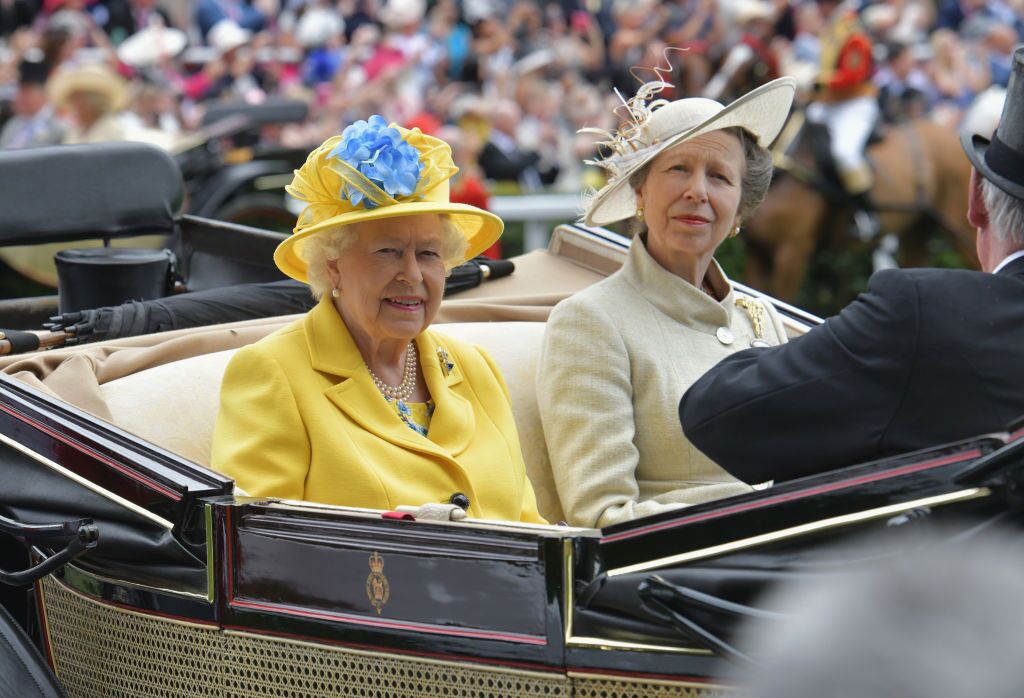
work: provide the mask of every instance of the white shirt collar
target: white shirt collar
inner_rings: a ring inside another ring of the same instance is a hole
[[[992,273],[998,273],[1002,269],[1012,262],[1019,258],[1024,257],[1024,250],[1019,250],[1013,253],[1012,253],[1001,261],[993,271]]]

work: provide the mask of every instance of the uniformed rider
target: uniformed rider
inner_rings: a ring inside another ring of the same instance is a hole
[[[873,83],[872,41],[861,24],[856,10],[849,1],[841,3],[837,0],[819,0],[818,6],[825,23],[821,37],[816,99],[807,109],[807,117],[812,121],[825,124],[829,133],[831,153],[841,182],[856,207],[854,218],[861,239],[871,239],[878,234],[878,224],[868,197],[874,183],[873,172],[865,156],[865,147],[879,115],[876,87]]]

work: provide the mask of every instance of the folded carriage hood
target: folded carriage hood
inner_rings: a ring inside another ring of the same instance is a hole
[[[0,514],[22,522],[36,524],[91,518],[99,526],[99,544],[72,564],[93,574],[112,580],[190,594],[207,595],[206,543],[203,498],[231,493],[232,481],[150,445],[94,417],[4,376],[0,378],[0,472],[4,473],[0,493]]]
[[[206,594],[206,563],[184,547],[173,535],[173,524],[62,469],[53,467],[8,443],[0,443],[0,468],[4,473],[4,486],[0,494],[0,514],[24,523],[41,524],[91,517],[98,526],[100,534],[98,546],[73,564],[98,575],[112,579],[149,586],[167,587],[168,580],[174,580],[178,591]]]

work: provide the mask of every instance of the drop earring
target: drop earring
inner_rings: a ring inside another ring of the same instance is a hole
[[[340,291],[335,287],[331,289],[331,296],[336,299],[340,297]]]
[[[644,220],[644,208],[641,206],[636,208],[636,219],[641,222],[645,221]]]

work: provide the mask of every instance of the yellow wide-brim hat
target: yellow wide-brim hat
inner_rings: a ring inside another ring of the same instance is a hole
[[[126,81],[113,70],[104,64],[98,63],[87,63],[59,69],[53,76],[47,86],[48,95],[52,102],[60,106],[65,105],[70,96],[76,92],[86,92],[100,94],[107,98],[110,111],[115,111],[124,107],[129,99]]]
[[[452,161],[451,148],[445,141],[422,133],[417,127],[410,130],[386,122],[380,115],[349,125],[341,135],[330,138],[312,152],[286,189],[289,194],[306,203],[292,234],[278,246],[274,255],[275,265],[291,278],[308,283],[307,266],[301,254],[304,242],[313,235],[338,227],[373,220],[423,214],[446,214],[466,238],[468,245],[463,261],[477,256],[497,241],[503,230],[503,221],[493,214],[470,205],[450,202],[448,181],[459,170]]]

